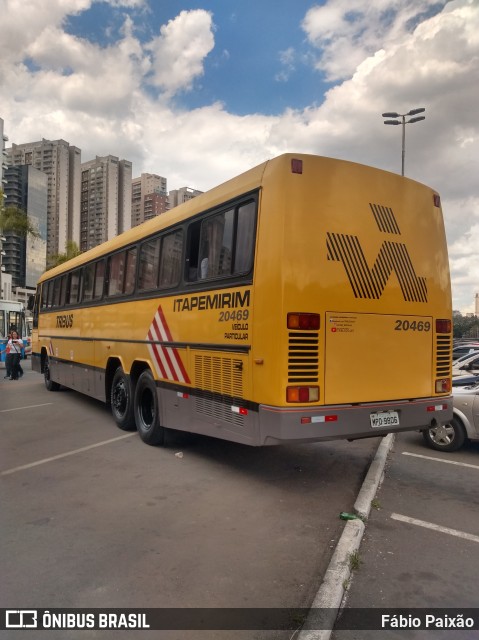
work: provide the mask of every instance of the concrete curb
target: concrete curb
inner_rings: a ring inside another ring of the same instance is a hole
[[[351,577],[350,556],[359,549],[365,529],[365,525],[362,519],[347,521],[332,557],[322,583],[311,606],[311,611],[305,623],[305,627],[324,626],[333,626],[343,598],[346,586]],[[376,494],[383,477],[387,456],[394,444],[394,434],[390,434],[381,441],[367,474],[354,505],[355,512],[365,520],[369,515],[372,501]],[[333,629],[309,629],[305,628],[299,633],[298,640],[328,640],[332,633]],[[319,619],[323,624],[315,624]]]

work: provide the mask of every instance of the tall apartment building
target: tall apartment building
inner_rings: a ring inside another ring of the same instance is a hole
[[[132,163],[126,160],[120,160],[115,156],[110,155],[102,157],[81,164],[81,183],[80,250],[85,251],[131,228]]]
[[[47,249],[48,178],[45,173],[29,165],[6,167],[4,174],[4,181],[5,205],[17,207],[24,211],[40,235],[37,239],[29,235],[25,238],[7,231],[4,235],[3,249],[4,253],[3,260],[5,272],[12,275],[12,288],[35,288],[39,278],[46,269]]]
[[[30,165],[48,175],[47,250],[47,254],[51,255],[65,252],[68,241],[74,241],[79,245],[80,225],[81,150],[62,139],[53,141],[42,139],[41,141],[22,144],[12,144],[11,148],[7,149],[8,161],[9,165]]]
[[[168,209],[167,184],[167,179],[156,174],[142,173],[141,176],[132,180],[132,227],[136,226],[149,219],[164,212]]]
[[[5,144],[8,140],[8,137],[4,133],[4,120],[0,117],[0,145],[1,143],[0,152],[1,150],[0,159],[0,188],[3,188],[3,174],[4,170],[7,166],[7,160],[6,155]]]
[[[182,188],[175,190],[170,191],[168,196],[170,209],[183,203],[188,201],[197,196],[202,194],[204,192],[197,190],[193,189],[189,187],[182,187]]]

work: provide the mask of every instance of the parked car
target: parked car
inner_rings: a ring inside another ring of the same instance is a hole
[[[479,440],[479,384],[475,384],[471,386],[458,387],[453,388],[453,417],[450,423],[444,425],[431,428],[423,431],[423,436],[426,443],[430,448],[441,451],[449,452],[455,451],[462,447],[466,440]]]
[[[479,350],[479,343],[464,343],[453,347],[452,356],[453,363],[462,356],[469,355]]]
[[[452,387],[466,386],[470,386],[479,383],[479,375],[464,374],[464,375],[457,376],[452,378]]]
[[[459,358],[456,362],[453,363],[452,370],[452,375],[453,377],[466,374],[475,375],[479,374],[479,352],[474,352],[473,354]]]

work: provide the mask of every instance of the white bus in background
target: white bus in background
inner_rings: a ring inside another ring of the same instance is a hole
[[[2,352],[0,355],[0,361],[5,362],[5,346],[8,339],[8,335],[10,331],[15,330],[22,339],[24,344],[24,349],[22,353],[22,358],[26,358],[28,354],[31,354],[31,324],[27,323],[25,315],[25,309],[23,303],[16,301],[12,301],[0,300],[0,347]]]

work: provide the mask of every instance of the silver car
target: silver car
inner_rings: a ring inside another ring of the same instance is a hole
[[[453,388],[453,417],[450,423],[423,431],[423,436],[428,446],[434,449],[447,452],[456,451],[463,445],[466,439],[475,440],[479,440],[479,384],[475,384],[471,386]]]

